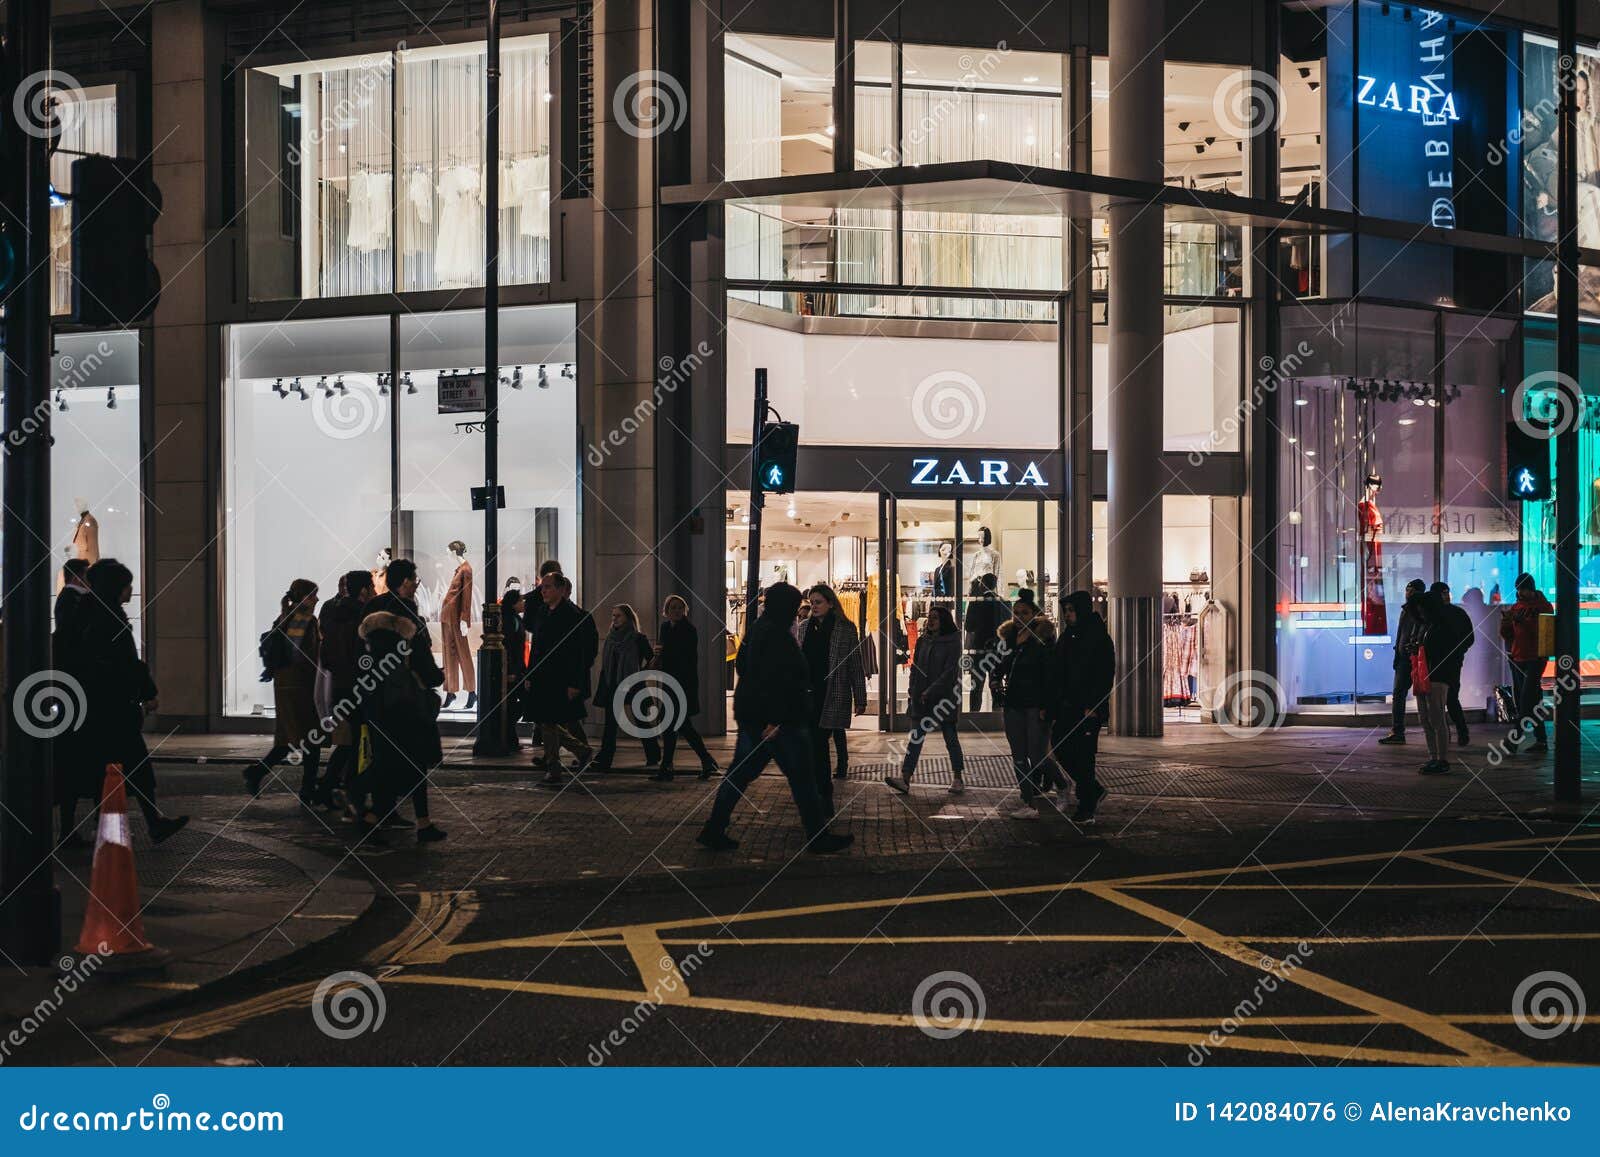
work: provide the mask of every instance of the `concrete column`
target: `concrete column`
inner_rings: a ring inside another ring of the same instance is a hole
[[[1161,468],[1163,396],[1162,213],[1139,202],[1122,202],[1108,208],[1110,230],[1108,536],[1110,628],[1118,649],[1118,683],[1112,701],[1113,723],[1118,735],[1158,736],[1162,733],[1160,595],[1162,544]],[[1109,148],[1112,175],[1159,185],[1163,176],[1163,39],[1165,15],[1164,0],[1121,0],[1109,6],[1110,93]]]
[[[214,136],[215,103],[207,100],[208,61],[213,60],[202,0],[166,0],[152,9],[151,87],[155,141],[151,173],[163,196],[163,211],[153,231],[153,256],[162,278],[162,294],[148,329],[152,428],[149,432],[148,497],[144,527],[146,554],[143,595],[148,652],[160,693],[160,726],[202,730],[209,726],[211,674],[219,665],[208,661],[219,649],[215,608],[216,515],[212,503],[213,457],[208,436],[216,395],[217,334],[207,323],[206,290],[209,226],[213,219],[207,167]]]
[[[656,438],[654,289],[655,285],[654,161],[657,127],[637,119],[635,95],[653,89],[664,92],[645,74],[654,70],[653,4],[648,0],[598,0],[593,6],[595,147],[593,199],[589,250],[568,245],[568,262],[587,259],[592,265],[587,296],[578,300],[580,416],[584,436],[582,605],[595,614],[603,633],[608,607],[622,601],[631,604],[650,632],[658,607],[654,564],[658,530],[655,492]],[[680,107],[667,95],[672,111]]]

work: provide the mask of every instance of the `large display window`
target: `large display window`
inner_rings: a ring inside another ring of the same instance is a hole
[[[251,69],[244,74],[244,189],[251,298],[258,300],[460,288],[482,285],[484,253],[484,156],[485,46],[477,42]],[[501,284],[548,281],[551,183],[549,37],[510,37],[502,45],[500,271]]]
[[[419,609],[429,621],[437,658],[451,673],[449,717],[469,718],[483,603],[483,514],[471,509],[471,488],[483,484],[485,436],[482,394],[470,376],[482,373],[482,311],[391,317],[386,316],[231,326],[226,330],[224,555],[227,580],[224,704],[229,715],[271,714],[271,686],[258,682],[257,637],[272,619],[290,580],[308,577],[332,598],[340,575],[355,568],[380,572],[387,557],[411,557],[420,567]],[[556,558],[576,575],[578,486],[574,311],[570,306],[536,306],[501,310],[500,476],[508,501],[500,516],[501,579],[529,586],[541,562]],[[398,326],[399,362],[391,364],[391,324]],[[456,579],[467,598],[446,598]]]
[[[59,586],[61,566],[72,557],[92,562],[115,557],[134,573],[134,591],[126,610],[138,636],[144,595],[142,475],[145,454],[141,430],[140,342],[136,331],[57,334],[52,361],[49,548],[53,583]]]

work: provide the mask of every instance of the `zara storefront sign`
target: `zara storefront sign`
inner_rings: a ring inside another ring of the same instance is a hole
[[[1036,461],[1029,460],[1024,464],[1001,458],[988,458],[969,460],[957,458],[919,457],[913,459],[910,485],[925,487],[953,486],[968,487],[1046,487],[1046,481]]]
[[[1443,90],[1438,83],[1443,74],[1424,75],[1424,84],[1408,84],[1402,97],[1402,87],[1398,82],[1380,83],[1377,77],[1358,75],[1357,102],[1363,105],[1435,119],[1429,123],[1457,122],[1460,118],[1455,106],[1454,93]]]

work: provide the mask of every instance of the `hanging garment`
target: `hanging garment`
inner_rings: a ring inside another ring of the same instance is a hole
[[[360,252],[372,252],[388,249],[390,242],[391,199],[392,178],[390,173],[359,170],[350,176],[348,188],[349,225],[346,242],[350,249]]]
[[[1360,523],[1360,556],[1363,591],[1361,603],[1363,634],[1387,637],[1388,633],[1385,601],[1383,588],[1382,545],[1379,539],[1384,525],[1382,514],[1375,502],[1363,501],[1357,504]]]
[[[1221,697],[1227,673],[1228,611],[1219,603],[1213,600],[1207,602],[1198,614],[1196,626],[1197,638],[1196,697],[1201,709],[1208,711],[1222,710]]]
[[[481,174],[476,167],[458,166],[446,170],[440,180],[439,190],[441,207],[435,262],[436,276],[442,288],[480,283],[483,273],[484,251],[484,229]]]
[[[513,163],[513,191],[509,196],[512,203],[519,212],[519,232],[526,237],[547,238],[549,234],[550,178],[550,161],[548,153],[524,158]]]
[[[72,537],[73,556],[93,564],[101,559],[98,536],[98,521],[88,510],[81,512]]]
[[[473,572],[470,562],[462,560],[456,569],[441,603],[440,620],[443,649],[443,666],[446,692],[475,691],[475,673],[466,631],[473,619]]]
[[[421,168],[416,168],[402,178],[401,195],[399,206],[399,225],[405,253],[414,256],[429,251],[431,239],[430,234],[433,221],[433,187],[428,172]]]
[[[1163,624],[1162,694],[1164,703],[1169,706],[1187,704],[1193,697],[1191,680],[1195,673],[1195,626],[1193,622],[1180,617],[1166,619]]]

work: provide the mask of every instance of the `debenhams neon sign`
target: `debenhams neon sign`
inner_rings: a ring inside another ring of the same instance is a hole
[[[1006,460],[984,459],[977,461],[979,469],[976,478],[961,459],[943,460],[936,458],[914,458],[911,485],[926,486],[959,486],[976,487],[1033,486],[1044,487],[1046,483],[1036,463],[1029,461],[1015,482],[1010,481],[1010,473],[1014,464]]]
[[[1440,88],[1432,76],[1424,76],[1425,84],[1409,84],[1406,100],[1402,100],[1400,84],[1393,82],[1381,87],[1375,77],[1358,75],[1357,104],[1392,111],[1409,113],[1423,117],[1426,123],[1436,125],[1459,120],[1452,92],[1447,92]]]

